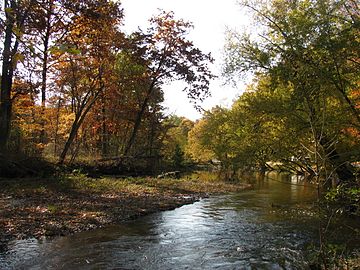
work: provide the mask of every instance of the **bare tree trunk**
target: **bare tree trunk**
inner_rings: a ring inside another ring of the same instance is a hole
[[[102,88],[101,88],[90,101],[84,104],[82,108],[79,109],[79,110],[76,114],[74,122],[73,122],[69,136],[66,142],[63,150],[59,158],[59,164],[63,164],[65,160],[67,154],[69,150],[71,145],[76,137],[77,133],[79,129],[86,117],[86,116],[90,110],[97,99],[98,95],[102,92]]]
[[[1,87],[0,96],[0,155],[6,155],[7,151],[7,145],[10,134],[11,127],[12,105],[11,92],[12,88],[14,71],[16,68],[17,60],[15,56],[18,51],[19,41],[19,37],[17,37],[12,48],[12,38],[14,33],[13,31],[16,25],[18,30],[22,31],[24,26],[25,19],[28,15],[30,7],[32,6],[34,1],[30,1],[22,16],[18,17],[16,22],[13,13],[19,8],[17,3],[13,0],[4,0],[4,8],[6,16],[5,25],[5,32],[3,48],[2,61]]]
[[[42,71],[41,93],[41,126],[40,141],[41,143],[45,143],[45,119],[46,99],[47,77],[49,52],[48,52],[50,37],[50,29],[51,9],[50,9],[47,14],[47,23],[46,30],[43,42],[44,48],[43,56]]]
[[[10,12],[6,12],[5,39],[4,39],[2,71],[1,78],[0,106],[0,154],[5,156],[7,151],[7,143],[9,138],[10,132],[11,117],[12,111],[12,106],[11,93],[14,68],[13,57],[15,49],[11,50],[12,41],[13,29],[15,25],[15,20],[13,16]],[[14,9],[14,3],[12,0],[10,7],[8,1],[5,1],[5,10],[9,8]]]
[[[104,84],[102,80],[101,68],[99,68],[98,81],[100,84],[98,88],[96,88],[95,79],[93,80],[93,84],[89,89],[89,91],[81,102],[80,100],[75,113],[75,118],[71,128],[69,136],[66,142],[63,150],[59,158],[59,164],[63,164],[71,145],[76,137],[78,131],[86,117],[88,113],[98,99],[99,95],[102,93],[105,88]]]
[[[128,154],[132,147],[135,141],[137,133],[139,129],[141,124],[142,118],[144,114],[149,100],[149,96],[147,96],[142,104],[142,105],[139,112],[138,112],[130,138],[126,146],[124,153],[125,156],[128,155]]]
[[[80,147],[82,143],[82,140],[78,140],[74,143],[76,143],[75,149],[74,149],[71,157],[69,162],[70,164],[74,162],[79,153]]]
[[[65,160],[67,154],[70,148],[70,147],[74,140],[77,134],[79,128],[82,122],[82,120],[80,123],[80,115],[77,115],[72,125],[70,133],[68,138],[66,142],[63,150],[59,158],[59,164],[63,164]]]

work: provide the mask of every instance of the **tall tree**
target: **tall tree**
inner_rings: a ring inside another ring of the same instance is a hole
[[[66,33],[70,26],[70,19],[72,12],[71,10],[67,8],[67,1],[53,0],[42,0],[37,2],[36,7],[33,7],[32,11],[29,17],[28,29],[26,35],[30,42],[29,48],[32,53],[31,57],[36,58],[37,68],[39,72],[40,90],[41,112],[40,118],[41,130],[39,141],[43,144],[45,143],[45,116],[47,92],[49,82],[50,68],[53,63],[57,60],[52,57],[52,51]]]
[[[359,128],[359,111],[352,93],[358,88],[359,70],[359,41],[357,37],[359,32],[359,16],[355,2],[327,0],[310,1],[302,0],[294,1],[281,1],[261,2],[243,1],[243,4],[253,12],[256,19],[261,25],[256,39],[249,36],[232,33],[227,46],[227,55],[225,69],[225,74],[233,75],[250,71],[267,74],[271,79],[273,89],[278,86],[287,87],[291,92],[292,102],[297,102],[302,109],[307,111],[307,128],[312,130],[312,138],[316,143],[317,151],[321,148],[324,153],[322,156],[328,160],[341,178],[345,179],[351,177],[351,172],[340,158],[333,140],[334,121],[329,122],[324,120],[331,114],[329,109],[331,104],[338,103],[340,108],[347,116],[347,125]],[[341,135],[338,130],[337,138]]]
[[[13,100],[12,102],[11,92],[13,83],[14,73],[16,69],[17,63],[21,57],[19,53],[19,46],[22,41],[21,39],[31,9],[35,2],[34,0],[27,1],[5,0],[1,16],[1,24],[4,30],[2,56],[2,64],[0,102],[0,155],[5,155],[11,127],[12,106]]]
[[[66,36],[59,48],[59,53],[62,60],[58,65],[59,75],[58,85],[67,99],[69,98],[75,117],[69,135],[59,159],[59,163],[63,163],[70,148],[77,135],[79,129],[91,109],[100,96],[111,81],[111,73],[114,67],[115,54],[121,44],[123,34],[119,32],[118,27],[122,19],[122,11],[117,3],[104,0],[95,2],[90,1],[87,3],[74,3],[76,9],[80,11],[78,15],[73,19],[73,27]]]
[[[188,40],[186,36],[190,28],[192,28],[192,24],[183,20],[176,20],[173,13],[162,12],[157,16],[153,17],[150,21],[152,25],[145,33],[135,33],[132,38],[137,47],[137,53],[145,62],[146,69],[144,74],[148,79],[146,94],[135,120],[132,133],[123,153],[127,155],[133,145],[149,100],[155,89],[167,82],[177,80],[185,81],[190,87],[184,89],[190,99],[194,101],[203,99],[209,95],[209,83],[213,77],[207,65],[213,61],[211,54],[205,54],[195,47],[192,42]]]

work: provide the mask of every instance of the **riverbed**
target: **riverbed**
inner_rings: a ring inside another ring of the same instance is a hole
[[[37,240],[33,239],[12,241],[8,246],[8,250],[0,254],[0,269],[309,269],[307,260],[312,248],[318,246],[318,231],[319,221],[315,204],[317,197],[317,188],[299,177],[280,174],[269,174],[265,176],[251,179],[254,189],[223,195],[211,196],[192,204],[183,206],[174,210],[157,213],[118,225],[53,239]]]

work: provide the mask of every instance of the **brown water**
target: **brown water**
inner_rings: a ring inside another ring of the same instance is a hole
[[[40,241],[34,240],[16,241],[11,243],[7,252],[0,255],[0,269],[308,269],[306,258],[307,249],[312,243],[317,244],[317,230],[318,222],[313,205],[316,198],[316,189],[311,185],[297,178],[284,175],[270,174],[264,179],[252,180],[255,185],[254,189],[230,195],[216,196],[204,199],[191,205],[186,205],[175,210],[154,214],[117,226],[77,234],[72,236]]]

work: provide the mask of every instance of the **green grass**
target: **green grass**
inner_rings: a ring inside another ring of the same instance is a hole
[[[12,179],[0,180],[1,185],[3,190],[10,192],[23,193],[31,192],[42,193],[58,191],[65,193],[68,192],[77,191],[93,193],[127,193],[130,195],[149,194],[166,193],[164,194],[187,193],[222,193],[235,191],[245,188],[240,183],[226,182],[218,179],[216,175],[208,172],[197,172],[190,175],[185,176],[179,179],[168,178],[160,179],[150,177],[128,178],[119,178],[108,176],[96,179],[87,177],[81,174],[74,174],[65,176],[60,178],[46,179],[29,178],[27,179]]]

